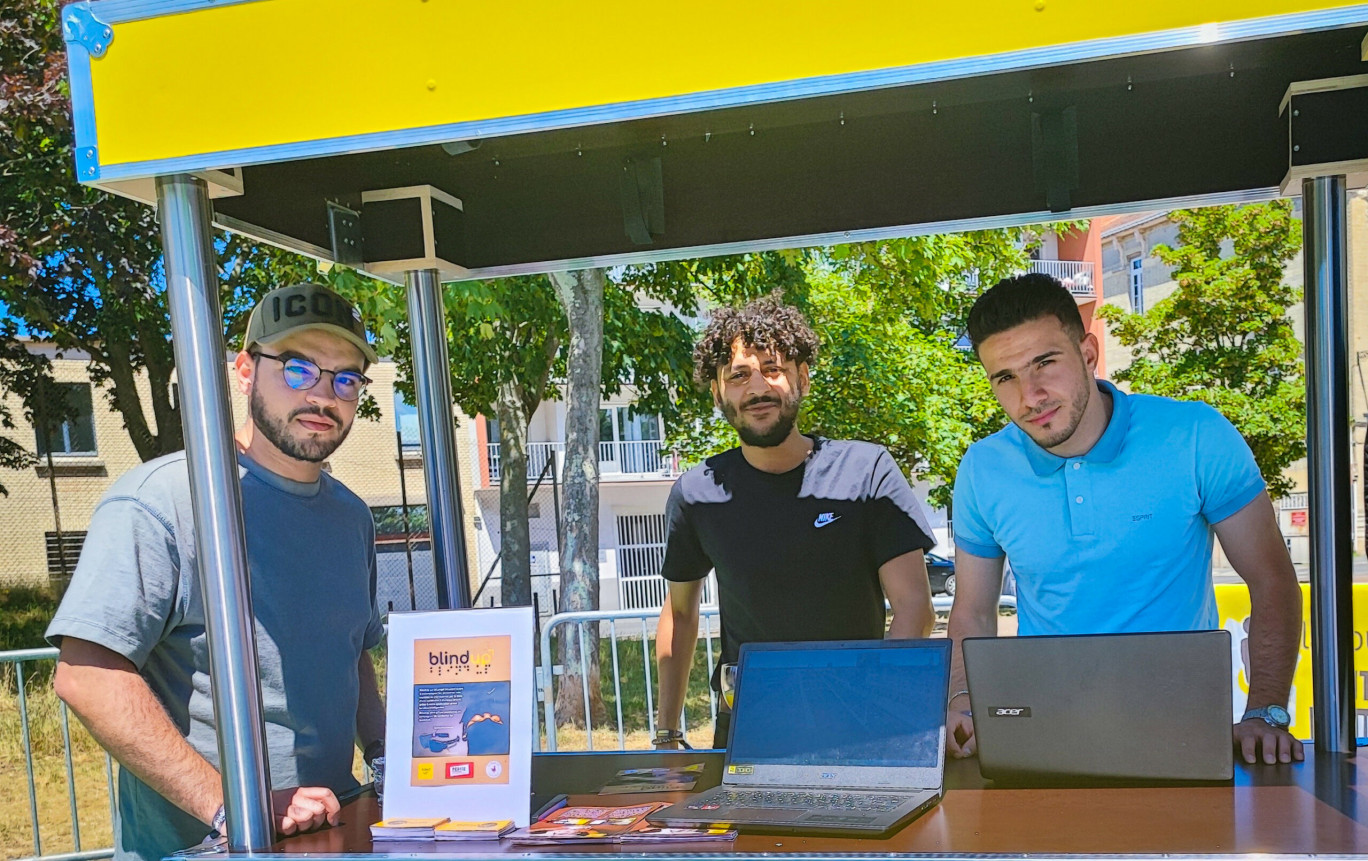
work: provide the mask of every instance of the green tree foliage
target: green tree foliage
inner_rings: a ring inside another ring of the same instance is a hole
[[[999,429],[1004,422],[973,353],[965,349],[964,334],[968,310],[984,287],[1028,267],[1028,251],[1038,243],[1038,231],[1008,229],[849,244],[807,253],[770,253],[670,265],[703,267],[697,282],[700,295],[713,304],[737,304],[775,290],[806,313],[822,343],[800,423],[804,431],[834,438],[864,439],[886,446],[908,475],[932,482],[932,502],[945,506],[958,463],[969,443]],[[736,444],[735,432],[713,411],[709,396],[684,401],[694,410],[690,422],[675,426],[675,439],[690,463]]]
[[[4,400],[8,394],[20,399],[23,420],[30,427],[37,427],[39,423],[36,408],[42,395],[51,390],[51,365],[46,357],[29,351],[17,338],[14,321],[0,319],[0,469],[18,470],[26,468],[36,463],[36,456],[19,437],[20,426],[14,413]],[[54,416],[43,416],[50,423],[55,419],[59,421],[64,417],[59,413]],[[8,496],[8,490],[0,482],[0,496]]]
[[[174,364],[158,227],[152,208],[80,185],[74,177],[74,144],[64,52],[57,0],[16,0],[0,19],[0,302],[34,339],[52,341],[60,352],[88,355],[91,381],[105,390],[111,409],[118,412],[140,457],[144,460],[183,448],[178,406],[170,390]],[[242,314],[264,290],[280,284],[276,269],[297,259],[295,255],[222,233],[215,240],[221,279],[221,298],[229,335],[243,328]],[[150,384],[150,416],[136,386],[141,372]],[[14,346],[13,328],[0,341]]]
[[[1116,339],[1131,352],[1132,364],[1111,374],[1116,380],[1127,382],[1133,391],[1209,403],[1229,419],[1247,439],[1273,498],[1283,496],[1293,487],[1282,470],[1305,455],[1305,391],[1301,349],[1286,310],[1301,300],[1301,290],[1284,282],[1284,266],[1300,249],[1301,230],[1290,201],[1280,200],[1262,204],[1177,211],[1169,214],[1179,229],[1176,246],[1157,246],[1153,251],[1171,270],[1178,289],[1143,314],[1130,313],[1117,306],[1104,306],[1100,312]]]
[[[526,483],[509,479],[526,473],[527,424],[541,401],[559,396],[568,374],[565,351],[570,335],[568,319],[548,276],[528,276],[445,284],[443,290],[453,399],[465,414],[498,418],[500,433],[501,591],[505,605],[530,604],[530,542],[528,538]],[[666,310],[668,305],[692,296],[686,286],[665,280],[640,285],[621,276],[605,285],[602,314],[603,324],[601,396],[610,397],[629,388],[640,412],[660,414],[668,425],[681,413],[675,396],[690,374],[691,331],[679,317]],[[320,277],[356,303],[373,328],[379,351],[392,356],[403,370],[397,382],[398,390],[413,403],[412,356],[404,288],[374,280],[341,266]],[[583,466],[567,462],[567,472]]]

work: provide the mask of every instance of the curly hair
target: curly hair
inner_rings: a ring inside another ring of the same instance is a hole
[[[773,294],[752,301],[740,308],[725,307],[716,309],[693,353],[695,382],[702,388],[708,388],[716,378],[717,371],[731,363],[733,347],[738,338],[749,347],[775,353],[798,364],[812,363],[818,355],[819,340],[802,313],[795,307],[785,304],[778,295]]]

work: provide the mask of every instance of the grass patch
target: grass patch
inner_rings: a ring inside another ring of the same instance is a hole
[[[650,715],[657,707],[656,698],[658,682],[654,648],[650,651],[649,660],[651,708],[647,708],[646,679],[647,668],[643,659],[643,640],[618,638],[617,645],[623,727],[626,732],[648,732]],[[700,640],[694,655],[685,702],[685,723],[690,728],[707,727],[710,747],[712,720],[709,695],[709,675],[705,640]],[[618,696],[612,684],[613,672],[612,642],[606,636],[599,643],[601,676],[604,681],[603,698],[608,711],[609,724],[616,730]],[[713,663],[721,662],[720,638],[712,638]],[[616,747],[615,732],[612,746]]]
[[[0,651],[5,651],[47,647],[42,635],[57,609],[58,596],[47,588],[25,586],[0,589]]]
[[[33,757],[34,785],[43,854],[76,851],[63,746],[63,709],[51,686],[51,661],[25,664],[24,690]],[[8,683],[0,686],[0,785],[6,788],[0,799],[0,858],[13,858],[35,854],[28,784],[28,765],[24,752],[18,693],[13,672]],[[113,846],[105,753],[76,718],[66,714],[72,749],[72,766],[81,850],[101,849]],[[29,672],[45,666],[45,671]]]

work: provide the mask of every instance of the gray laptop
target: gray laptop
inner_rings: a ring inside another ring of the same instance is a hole
[[[945,751],[945,720],[950,641],[942,640],[861,641],[742,645],[740,652],[734,709],[722,784],[649,817],[653,823],[674,826],[727,825],[746,831],[875,835],[887,832],[935,805],[941,797]]]
[[[962,645],[981,773],[989,779],[1088,778],[1127,780],[1229,780],[1233,779],[1231,641],[1228,631],[1214,631],[1111,635],[967,638]]]

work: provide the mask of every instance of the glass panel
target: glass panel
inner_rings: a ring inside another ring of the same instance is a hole
[[[68,422],[68,440],[70,453],[96,454],[96,447],[91,389],[89,385],[80,384],[68,387],[67,401],[76,411],[75,417]]]
[[[652,441],[661,440],[659,417],[652,414],[638,414],[629,407],[626,411],[628,417],[624,427],[624,438],[628,440]]]
[[[600,442],[611,442],[615,440],[613,416],[613,412],[614,408],[600,408]]]
[[[396,391],[394,397],[394,404],[396,427],[399,433],[402,445],[406,448],[416,448],[420,446],[421,442],[418,418],[416,406],[406,403],[401,394]]]

